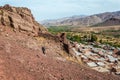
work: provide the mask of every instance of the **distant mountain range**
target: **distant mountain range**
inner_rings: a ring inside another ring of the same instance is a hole
[[[120,18],[120,11],[115,11],[117,12],[108,12],[97,14],[92,15],[88,16],[75,16],[63,18],[54,20],[50,20],[42,21],[42,24],[47,27],[52,26],[66,26],[81,27],[93,26],[97,25],[97,26],[101,24],[102,26],[102,24],[106,25],[110,24],[108,25],[116,25],[120,24],[119,20]]]
[[[43,24],[43,25],[48,27],[49,26],[55,25],[55,27],[57,23],[61,23],[66,20],[74,20],[86,17],[86,15],[76,15],[74,16],[66,17],[58,19],[45,20],[39,22],[42,24]]]

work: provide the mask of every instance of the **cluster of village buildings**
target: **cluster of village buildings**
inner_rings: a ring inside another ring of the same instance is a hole
[[[107,45],[99,44],[100,48],[94,47],[94,43],[87,45],[75,42],[74,44],[76,45],[71,49],[74,51],[75,55],[81,59],[83,63],[91,68],[100,72],[109,72],[113,73],[112,72],[116,74],[120,74],[120,48],[115,48],[111,46]]]

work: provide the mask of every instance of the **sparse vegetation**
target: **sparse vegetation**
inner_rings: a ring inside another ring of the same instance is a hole
[[[3,15],[3,10],[0,10],[0,15]]]
[[[50,26],[48,29],[48,31],[54,34],[61,32],[70,32],[71,28],[72,27],[64,26]]]
[[[93,32],[72,32],[71,30],[71,26],[69,29],[69,26],[65,26],[57,27],[53,26],[48,28],[49,32],[54,33],[52,34],[56,34],[60,32],[65,32],[67,35],[67,39],[72,40],[70,41],[75,41],[80,43],[91,42],[98,42],[104,44],[109,44],[111,46],[116,47],[120,47],[120,30],[110,30],[102,31],[97,33]]]
[[[81,37],[78,35],[71,36],[70,34],[67,34],[67,39],[72,40],[70,41],[74,41],[81,42]]]

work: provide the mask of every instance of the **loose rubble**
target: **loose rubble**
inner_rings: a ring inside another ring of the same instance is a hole
[[[119,51],[120,53],[119,49],[113,48],[115,47],[110,47],[110,46],[104,49],[104,47],[106,47],[106,46],[101,44],[98,46],[103,46],[100,48],[93,47],[92,43],[91,45],[85,45],[80,43],[80,44],[76,42],[75,42],[73,43],[74,47],[72,47],[72,49],[77,57],[77,58],[79,57],[82,61],[82,62],[88,66],[92,69],[96,70],[100,72],[110,72],[110,73],[114,71],[110,70],[114,68],[116,71],[113,73],[118,74],[120,74],[120,60]]]

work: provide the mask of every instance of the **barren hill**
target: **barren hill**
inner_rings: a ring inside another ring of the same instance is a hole
[[[102,26],[100,27],[105,26],[103,27],[107,26],[111,26],[120,25],[120,19],[115,18],[112,18],[108,19],[105,21],[101,23],[99,23],[95,25],[92,26]]]
[[[79,31],[77,32],[84,31],[88,31],[89,32],[90,31],[97,32],[109,30],[120,30],[120,19],[116,18],[112,18],[108,19],[105,21],[101,23],[99,23],[89,27],[77,27],[72,29],[72,31]]]
[[[106,73],[100,73],[96,71],[90,69],[79,64],[78,63],[75,59],[73,54],[71,54],[69,50],[67,50],[69,46],[69,41],[66,40],[64,36],[66,35],[64,34],[56,36],[55,36],[48,33],[46,28],[36,22],[30,10],[26,8],[18,7],[13,7],[9,5],[4,5],[6,6],[0,7],[0,80],[105,80],[120,80],[120,77],[118,76]]]

